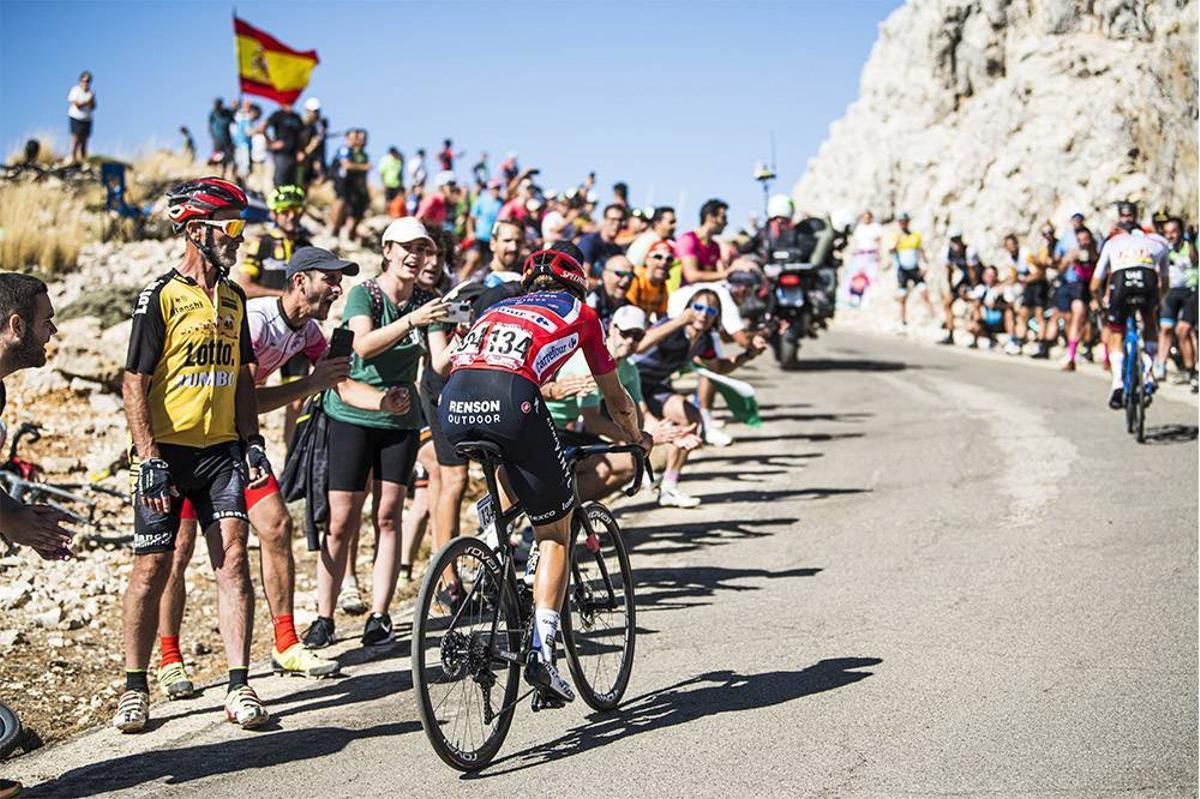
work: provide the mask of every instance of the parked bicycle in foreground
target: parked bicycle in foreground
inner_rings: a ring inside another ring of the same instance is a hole
[[[483,463],[488,493],[478,504],[482,530],[494,523],[498,541],[494,548],[477,536],[453,539],[432,558],[419,594],[413,627],[412,671],[422,725],[437,754],[449,765],[464,772],[482,769],[495,757],[509,729],[516,704],[532,693],[535,712],[542,707],[533,687],[519,696],[521,667],[531,649],[532,593],[524,580],[517,577],[509,531],[522,510],[519,504],[501,511],[495,470],[504,463],[499,447],[487,441],[473,441],[458,445],[460,455]],[[571,527],[570,580],[563,608],[561,638],[577,693],[598,712],[615,709],[624,694],[632,671],[635,639],[635,615],[633,582],[626,546],[613,514],[600,502],[587,502],[574,508]],[[634,479],[625,492],[631,496],[640,489],[647,466],[644,449],[632,443],[563,448],[569,465],[596,454],[633,453],[636,464]]]

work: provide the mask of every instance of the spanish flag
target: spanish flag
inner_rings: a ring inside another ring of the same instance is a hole
[[[263,96],[282,104],[293,102],[307,86],[312,69],[320,62],[315,50],[303,51],[293,50],[270,35],[246,23],[235,16],[234,23],[241,89],[242,93]]]

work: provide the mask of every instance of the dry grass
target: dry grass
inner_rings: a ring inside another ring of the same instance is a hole
[[[57,149],[54,135],[46,131],[41,131],[30,134],[27,139],[36,139],[41,146],[35,163],[45,168],[62,162],[64,157]],[[12,164],[24,163],[24,142],[8,156],[7,163]]]
[[[85,195],[63,190],[63,186],[46,183],[19,182],[0,186],[0,270],[19,270],[35,268],[50,276],[74,267],[83,244],[98,238],[100,221],[97,215],[88,211]],[[97,184],[96,192],[102,191]]]

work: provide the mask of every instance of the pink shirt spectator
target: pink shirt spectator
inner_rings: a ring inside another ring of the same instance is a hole
[[[720,247],[716,240],[711,240],[706,244],[702,243],[695,231],[689,231],[680,236],[676,243],[676,256],[680,259],[687,257],[695,257],[700,268],[706,270],[715,270],[720,262],[721,254]],[[684,284],[688,282],[686,277],[682,279]]]

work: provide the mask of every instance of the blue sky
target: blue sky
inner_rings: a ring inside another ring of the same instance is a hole
[[[727,199],[735,222],[762,206],[761,188],[750,178],[754,161],[768,159],[773,131],[781,190],[789,190],[835,121],[857,95],[859,75],[881,23],[901,0],[798,0],[794,2],[593,2],[584,3],[460,2],[424,3],[237,3],[238,15],[297,49],[317,48],[321,59],[308,90],[321,99],[334,127],[366,126],[373,160],[395,143],[406,155],[423,145],[431,154],[448,135],[469,152],[460,167],[465,170],[480,150],[489,151],[493,168],[507,149],[519,152],[523,164],[540,166],[544,188],[566,188],[594,168],[604,197],[615,180],[627,181],[634,204],[675,203],[690,228],[699,205],[710,195]],[[92,150],[127,156],[149,143],[177,146],[179,125],[190,126],[203,153],[208,147],[205,118],[215,96],[233,97],[237,90],[230,3],[196,2],[1,2],[0,7],[0,142],[7,156],[31,133],[51,131],[60,149],[67,147],[65,95],[83,68],[94,72],[98,104]]]

